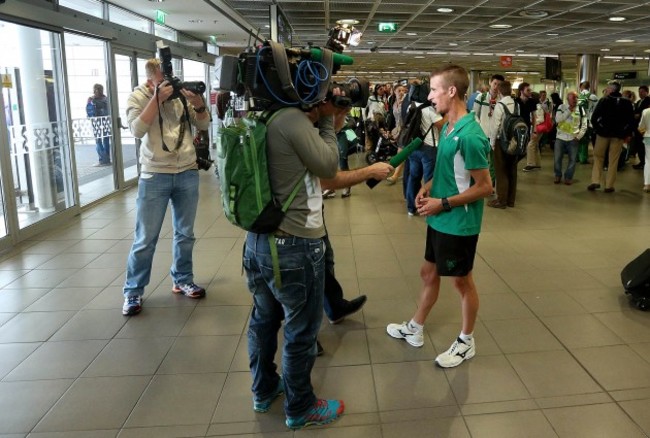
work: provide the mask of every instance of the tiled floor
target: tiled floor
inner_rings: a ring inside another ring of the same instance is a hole
[[[267,415],[252,412],[245,331],[251,301],[239,268],[243,234],[222,216],[214,176],[203,172],[195,254],[196,282],[209,286],[207,299],[198,302],[171,294],[168,271],[171,258],[169,222],[165,224],[142,314],[126,319],[120,312],[125,260],[132,238],[135,191],[113,198],[86,212],[69,226],[38,237],[5,256],[0,263],[0,437],[193,437],[216,436],[265,437],[563,437],[633,438],[650,435],[650,315],[631,308],[622,292],[619,275],[621,268],[650,244],[650,196],[641,193],[642,173],[629,168],[621,173],[614,194],[586,192],[591,166],[579,166],[574,186],[553,185],[550,157],[546,150],[541,172],[520,173],[517,208],[505,210],[486,209],[474,272],[482,302],[476,332],[478,356],[456,369],[440,370],[431,362],[459,333],[459,300],[448,281],[444,281],[440,300],[427,321],[424,348],[416,349],[385,334],[385,324],[411,318],[418,294],[425,227],[422,219],[407,217],[399,186],[355,187],[351,198],[326,200],[326,216],[336,254],[337,274],[350,298],[364,293],[370,297],[363,311],[336,327],[324,322],[320,339],[327,353],[317,360],[312,379],[318,396],[344,398],[347,410],[341,420],[326,428],[292,432],[285,428],[281,402],[275,404]]]

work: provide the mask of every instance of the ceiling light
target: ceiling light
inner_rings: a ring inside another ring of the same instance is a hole
[[[189,19],[191,20],[187,20],[191,23],[203,23],[203,20],[201,19]]]
[[[646,53],[650,53],[650,49],[645,49],[644,52]]]
[[[376,43],[373,41],[366,41],[367,44],[372,45]]]
[[[265,28],[270,28],[270,25],[264,25]]]
[[[398,65],[404,65],[407,63],[405,62],[397,62]]]
[[[611,50],[608,48],[601,48],[600,51],[604,52],[608,52]]]
[[[419,55],[414,57],[416,59],[424,59],[425,57],[426,56]]]
[[[458,46],[458,44],[456,43],[451,42],[453,43],[449,43],[449,46]]]
[[[620,39],[615,41],[618,43],[632,43],[636,41],[632,39],[631,39]]]
[[[519,15],[525,18],[531,18],[538,19],[546,17],[549,15],[548,12],[541,10],[534,10],[531,9],[527,10],[523,10],[519,12]]]
[[[148,0],[151,2],[158,2],[160,3],[164,1],[165,0]]]
[[[611,16],[613,17],[609,17],[609,21],[616,22],[621,22],[626,20],[626,18],[621,16]]]
[[[342,20],[337,20],[336,23],[340,25],[354,25],[359,24],[359,20],[353,19],[340,19]]]
[[[418,34],[414,32],[407,32],[406,34],[409,36],[417,36]]]
[[[519,49],[514,51],[517,53],[524,53],[524,50]]]
[[[506,24],[494,24],[490,25],[490,27],[496,29],[507,29],[512,27],[512,25]]]
[[[548,33],[545,35],[550,36],[559,36],[559,34],[557,33]]]
[[[454,11],[454,9],[446,7],[439,7],[441,8],[437,8],[437,12],[444,13],[450,13]]]

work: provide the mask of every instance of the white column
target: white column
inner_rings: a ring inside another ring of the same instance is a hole
[[[50,212],[55,210],[55,185],[52,180],[51,163],[51,151],[45,148],[50,147],[49,141],[41,145],[36,144],[34,130],[39,128],[48,129],[51,135],[53,128],[53,123],[49,120],[47,94],[42,56],[42,45],[39,30],[25,26],[17,26],[19,46],[18,52],[23,101],[23,109],[27,131],[31,174],[34,190],[34,197],[36,205],[40,211]]]
[[[591,85],[590,91],[597,95],[599,66],[600,56],[592,54],[577,55],[577,79],[576,90],[578,90],[580,82],[589,81]]]

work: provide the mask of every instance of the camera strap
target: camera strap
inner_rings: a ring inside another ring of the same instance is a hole
[[[180,129],[179,136],[176,142],[176,144],[173,150],[177,150],[181,146],[183,139],[185,135],[185,123],[189,124],[189,113],[187,105],[186,98],[182,94],[179,98],[183,105],[184,111],[181,117],[180,122]],[[156,100],[158,108],[158,118],[161,135],[162,146],[163,150],[167,152],[171,152],[171,151],[164,141],[163,126],[163,121],[161,107],[161,105],[158,94],[156,91]]]

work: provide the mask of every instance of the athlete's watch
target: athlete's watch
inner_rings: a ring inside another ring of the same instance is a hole
[[[452,208],[447,198],[445,197],[443,198],[441,198],[441,202],[443,209],[443,210],[448,212],[452,210]]]

